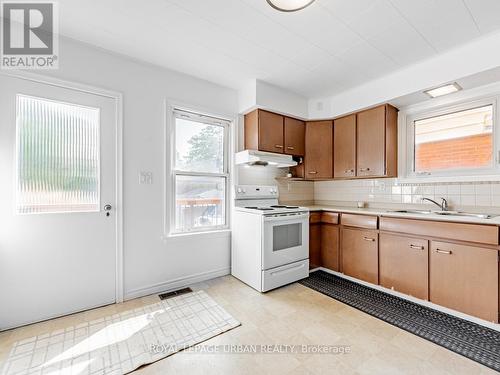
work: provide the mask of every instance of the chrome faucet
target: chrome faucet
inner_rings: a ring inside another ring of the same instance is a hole
[[[440,204],[434,200],[429,198],[425,198],[425,197],[420,200],[424,201],[428,201],[438,206],[441,210],[442,211],[447,211],[448,209],[448,203],[446,199],[442,197],[440,198],[441,200],[441,204]]]

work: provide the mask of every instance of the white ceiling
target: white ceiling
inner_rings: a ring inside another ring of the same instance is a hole
[[[467,42],[500,28],[500,0],[318,0],[311,6],[297,13],[282,13],[273,9],[263,0],[65,0],[60,2],[60,34],[122,54],[238,89],[251,79],[258,79],[277,85],[308,97],[332,95]]]

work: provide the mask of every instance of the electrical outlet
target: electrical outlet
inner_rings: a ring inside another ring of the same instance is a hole
[[[152,172],[148,172],[142,171],[139,174],[139,184],[151,184],[153,183],[152,179],[153,180]]]

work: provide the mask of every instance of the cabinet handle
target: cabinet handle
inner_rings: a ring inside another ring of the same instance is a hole
[[[275,145],[275,148],[283,148],[283,146],[281,145]]]
[[[423,246],[421,246],[410,244],[410,248],[418,250],[423,250],[426,248]]]
[[[348,169],[343,172],[345,173],[353,173],[354,171],[354,169]]]
[[[374,238],[364,237],[363,236],[363,240],[373,242],[375,242],[375,239]]]
[[[307,173],[312,174],[316,174],[319,172],[315,171],[310,171]]]
[[[370,168],[360,168],[361,173],[362,172],[365,172],[370,171]]]
[[[438,249],[435,250],[436,253],[444,254],[449,255],[453,254],[452,253],[452,251],[448,250],[442,250],[438,248]]]
[[[292,146],[287,146],[287,149],[290,150],[294,150],[294,147]]]

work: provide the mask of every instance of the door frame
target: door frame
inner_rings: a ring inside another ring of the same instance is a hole
[[[58,78],[25,71],[0,71],[0,75],[21,79],[34,82],[91,94],[97,95],[113,99],[115,103],[115,137],[116,153],[115,157],[116,199],[116,207],[115,211],[116,215],[116,236],[115,241],[116,245],[115,252],[115,303],[120,303],[124,301],[123,240],[123,94],[119,92],[105,89],[98,87],[76,82],[64,80]]]

